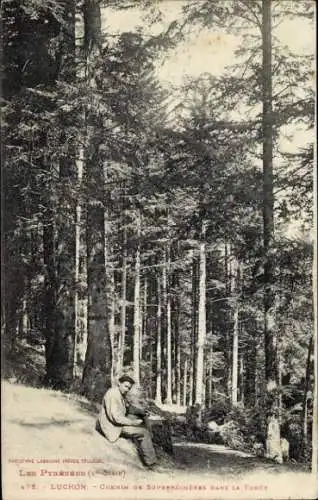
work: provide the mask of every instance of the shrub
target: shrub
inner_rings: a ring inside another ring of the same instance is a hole
[[[204,423],[207,423],[211,421],[215,421],[218,425],[222,425],[225,421],[226,417],[229,413],[231,408],[229,403],[225,401],[220,401],[215,403],[210,407],[203,412],[202,419]]]
[[[248,444],[247,446],[246,440],[240,428],[238,423],[232,420],[229,420],[220,427],[220,434],[223,440],[224,444],[234,449],[243,451],[248,449]]]

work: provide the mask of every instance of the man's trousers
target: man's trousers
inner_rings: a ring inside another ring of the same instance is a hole
[[[150,466],[156,464],[156,456],[151,437],[150,432],[145,427],[141,426],[123,426],[121,432],[120,437],[128,438],[136,442],[137,448],[141,458],[145,465]]]

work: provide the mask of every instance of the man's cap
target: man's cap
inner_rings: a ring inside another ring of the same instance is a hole
[[[120,383],[128,382],[133,385],[134,383],[135,385],[135,382],[133,378],[128,375],[123,375],[117,380],[119,380],[119,384]]]

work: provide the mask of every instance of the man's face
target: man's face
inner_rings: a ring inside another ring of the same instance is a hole
[[[119,389],[120,393],[124,396],[126,396],[131,389],[132,388],[132,384],[128,381],[123,381],[125,382],[119,383]]]

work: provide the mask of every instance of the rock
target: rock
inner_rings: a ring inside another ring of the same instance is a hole
[[[215,432],[217,432],[215,431],[220,432],[220,426],[214,421],[210,421],[209,423],[208,421],[207,428],[210,430]]]
[[[256,455],[256,456],[260,457],[264,457],[265,453],[265,450],[263,444],[258,442],[255,442],[253,445],[253,451]]]
[[[280,441],[281,447],[282,457],[284,461],[288,461],[289,459],[289,443],[286,438],[282,438]]]
[[[266,445],[266,457],[273,460],[277,463],[282,464],[283,460],[281,447],[280,430],[278,419],[276,415],[271,415],[268,421],[268,425]]]
[[[206,434],[207,438],[206,441],[212,444],[222,444],[224,443],[223,439],[221,435],[221,426],[220,426],[214,421],[209,421],[206,427]]]
[[[175,422],[178,424],[186,424],[186,417],[182,415],[177,415],[175,418]]]

